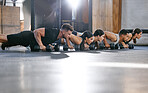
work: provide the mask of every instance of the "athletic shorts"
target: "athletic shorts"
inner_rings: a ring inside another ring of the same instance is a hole
[[[33,32],[29,31],[22,31],[24,32],[19,32],[21,33],[7,35],[8,43],[9,43],[14,46],[19,45],[25,46],[25,47],[30,45],[30,42],[34,39],[34,35]]]

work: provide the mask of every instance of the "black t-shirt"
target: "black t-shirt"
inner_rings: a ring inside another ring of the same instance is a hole
[[[47,45],[55,42],[56,41],[59,34],[60,30],[59,30],[55,28],[49,28],[45,27],[45,36],[41,38],[43,45],[47,46]]]

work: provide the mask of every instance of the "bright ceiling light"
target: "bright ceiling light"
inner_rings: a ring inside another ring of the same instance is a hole
[[[80,1],[81,0],[67,0],[69,4],[72,8],[72,9],[76,10],[78,8]]]

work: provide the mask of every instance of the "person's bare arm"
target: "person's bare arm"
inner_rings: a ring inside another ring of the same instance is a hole
[[[111,40],[112,42],[116,42],[117,40],[117,38],[115,34],[111,32],[107,31],[103,32],[105,33],[106,38]]]
[[[73,43],[77,45],[81,44],[82,40],[82,38],[78,36],[76,36],[72,34],[70,35],[69,36],[69,40]]]
[[[106,48],[109,48],[110,46],[107,41],[106,39],[106,35],[105,38],[103,40],[104,43]]]
[[[89,49],[89,45],[85,43],[84,46],[85,50],[88,50]]]
[[[124,48],[128,48],[128,45],[123,42],[120,43],[122,44]]]
[[[75,48],[70,44],[70,35],[68,35],[64,38],[66,38],[66,42],[68,46],[68,48],[73,49]]]
[[[107,31],[103,32],[105,33],[105,37],[103,41],[104,41],[105,47],[109,48],[110,46],[107,41],[106,38],[112,41],[112,42],[116,42],[117,38],[115,34],[111,32]]]
[[[34,36],[37,42],[40,47],[41,50],[46,50],[46,48],[43,44],[41,40],[42,39],[40,38],[45,36],[45,28],[40,28],[33,31],[34,32]]]
[[[97,40],[95,43],[95,48],[96,46],[98,50],[99,48],[99,44]]]
[[[78,37],[80,36],[76,36],[72,34],[70,35],[69,35],[65,37],[66,39],[67,44],[70,49],[73,49],[75,47],[71,46],[70,41],[75,44],[78,45],[82,42],[82,38]]]

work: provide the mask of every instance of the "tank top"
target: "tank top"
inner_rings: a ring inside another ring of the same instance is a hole
[[[49,28],[45,27],[45,36],[41,38],[43,45],[47,46],[47,45],[55,42],[56,41],[59,34],[60,30],[59,30],[55,28]]]

